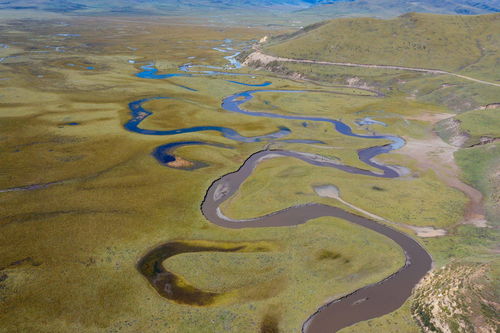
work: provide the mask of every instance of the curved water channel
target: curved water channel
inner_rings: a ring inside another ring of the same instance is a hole
[[[314,203],[291,207],[264,216],[243,220],[237,220],[226,217],[220,209],[221,204],[236,193],[244,181],[250,176],[257,165],[263,161],[271,158],[292,157],[319,167],[329,167],[338,169],[348,173],[387,178],[399,177],[404,171],[401,167],[386,165],[375,160],[376,156],[401,148],[405,143],[403,139],[390,135],[362,135],[353,132],[350,126],[340,121],[322,117],[287,115],[245,110],[242,105],[252,99],[256,94],[266,92],[311,94],[316,93],[349,94],[342,92],[333,91],[285,90],[250,90],[237,93],[223,99],[221,105],[224,110],[249,116],[293,120],[304,122],[317,122],[328,123],[339,133],[348,136],[366,139],[386,139],[391,143],[359,150],[357,157],[366,164],[379,170],[373,171],[342,164],[319,155],[289,150],[264,150],[251,155],[237,171],[222,176],[209,187],[201,206],[202,213],[210,222],[226,228],[246,228],[279,227],[298,225],[316,218],[328,216],[343,219],[381,234],[391,239],[403,249],[406,257],[405,265],[396,272],[378,283],[364,287],[322,306],[306,320],[302,328],[302,332],[333,332],[356,323],[386,314],[399,308],[411,294],[413,288],[431,268],[432,258],[418,242],[404,233],[364,217],[353,214],[337,207]],[[281,126],[276,132],[254,137],[246,137],[229,128],[217,126],[202,126],[170,130],[150,130],[141,128],[140,123],[154,113],[144,108],[142,104],[155,99],[169,99],[173,97],[153,97],[148,99],[142,99],[129,103],[131,118],[124,126],[127,130],[146,135],[160,135],[169,136],[184,133],[204,131],[217,131],[226,138],[240,142],[279,141],[323,144],[320,140],[277,140],[290,134],[292,130]],[[157,248],[145,255],[138,265],[138,269],[159,292],[166,297],[166,293],[176,286],[167,282],[174,279],[161,268],[162,259],[176,254],[165,254],[166,245]],[[157,148],[151,153],[159,162],[167,165],[177,159],[172,152],[179,146],[206,145],[228,148],[232,147],[216,143],[200,141],[181,141],[168,143]],[[145,71],[136,75],[142,78],[165,79],[177,76],[210,75],[233,75],[238,73],[207,71],[192,73],[159,74],[151,65],[141,67]],[[202,162],[195,162],[191,169],[195,169],[204,166]],[[372,91],[366,90],[366,96],[384,97],[380,94],[374,95]],[[233,83],[254,86],[258,86],[235,81],[226,80]],[[180,68],[185,71],[194,66],[190,65]],[[261,87],[271,84],[266,81]]]

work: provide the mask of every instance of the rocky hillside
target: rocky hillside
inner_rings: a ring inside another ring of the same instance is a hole
[[[416,290],[412,310],[414,317],[425,332],[458,333],[474,332],[479,333],[496,333],[500,328],[500,305],[498,301],[498,292],[492,284],[490,275],[494,274],[490,266],[474,264],[451,264],[429,274],[420,284]]]

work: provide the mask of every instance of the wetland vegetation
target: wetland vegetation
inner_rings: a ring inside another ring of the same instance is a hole
[[[350,322],[341,332],[417,332],[421,330],[468,332],[475,324],[494,329],[498,308],[498,262],[495,248],[498,237],[499,153],[497,104],[499,88],[443,75],[392,72],[386,69],[335,68],[310,64],[275,63],[239,67],[238,52],[244,58],[261,37],[274,34],[269,43],[257,46],[279,56],[376,63],[444,69],[497,83],[497,37],[489,31],[498,25],[498,15],[456,18],[410,14],[393,20],[342,19],[294,32],[273,27],[195,24],[185,18],[107,17],[5,18],[1,19],[0,78],[1,93],[0,140],[2,167],[0,175],[0,249],[0,331],[89,332],[299,332],[320,307],[368,286],[376,288],[419,261],[407,262],[414,250],[424,261],[395,308]],[[442,174],[477,188],[484,197],[485,215],[469,222],[469,196]],[[253,156],[263,156],[235,188],[216,186],[244,169]],[[255,228],[256,219],[276,220],[295,210],[315,211],[295,224],[293,217],[280,219],[277,225]],[[441,228],[447,233],[438,237],[422,237],[406,226]],[[344,201],[318,194],[316,187],[334,185]],[[431,140],[442,143],[423,155],[410,150]],[[400,33],[396,49],[390,49],[384,34]],[[396,222],[396,226],[361,215],[363,211]],[[433,269],[409,297],[412,287],[430,267],[432,255]],[[336,43],[323,55],[321,43],[335,36]],[[361,309],[378,299],[352,299]],[[453,53],[441,45],[442,38],[461,50]],[[398,236],[413,248],[403,252]],[[432,301],[441,293],[447,295],[441,304]],[[205,208],[212,194],[217,206]],[[337,214],[318,214],[324,208]],[[366,229],[353,222],[374,226]]]

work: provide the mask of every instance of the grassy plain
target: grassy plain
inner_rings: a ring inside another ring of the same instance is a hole
[[[275,322],[282,331],[298,331],[303,321],[326,299],[380,280],[402,265],[403,255],[393,242],[341,220],[321,219],[296,228],[234,231],[213,226],[204,219],[199,209],[205,191],[214,179],[237,168],[248,155],[263,148],[267,143],[241,144],[230,141],[213,132],[185,134],[170,138],[141,135],[125,131],[122,126],[129,118],[127,103],[144,97],[171,96],[176,100],[152,101],[144,106],[155,114],[141,124],[143,128],[173,129],[197,125],[224,125],[249,136],[275,131],[278,125],[288,126],[295,131],[289,138],[300,138],[307,131],[294,122],[237,116],[221,110],[220,99],[242,89],[219,78],[178,78],[170,80],[144,80],[133,77],[141,65],[128,62],[155,61],[160,71],[170,71],[193,55],[201,63],[224,64],[219,53],[211,49],[227,38],[247,40],[263,32],[246,29],[212,29],[171,25],[148,25],[110,20],[79,19],[71,22],[49,21],[33,23],[22,21],[2,22],[2,33],[8,45],[16,45],[16,51],[0,64],[2,80],[1,157],[5,164],[0,180],[2,192],[0,291],[2,306],[0,313],[1,331],[65,332],[69,331],[108,332],[221,332],[260,331],[265,322]],[[171,240],[194,240],[248,242],[266,241],[275,245],[276,251],[263,254],[231,254],[209,253],[180,255],[166,261],[165,265],[196,286],[213,290],[242,290],[215,307],[190,307],[169,302],[157,294],[135,267],[137,260],[150,248]],[[171,169],[157,163],[150,155],[154,147],[167,142],[187,139],[219,142],[233,145],[235,149],[204,147],[181,148],[178,153],[186,158],[206,161],[209,167],[193,172]],[[309,85],[271,77],[276,88],[305,89]],[[44,188],[25,190],[20,187],[46,183]],[[199,89],[197,93],[186,91],[179,84]],[[267,79],[259,78],[241,80],[251,82]],[[383,257],[377,256],[377,250],[388,254]],[[62,37],[59,33],[80,35]]]
[[[377,179],[373,177],[364,176],[346,177],[344,172],[310,166],[304,162],[281,158],[270,160],[259,166],[254,177],[246,181],[236,196],[224,205],[225,211],[232,218],[248,218],[272,212],[278,207],[283,209],[293,204],[304,204],[313,201],[319,201],[328,204],[336,204],[332,199],[321,199],[316,196],[311,185],[333,184],[340,189],[342,198],[348,202],[355,203],[359,207],[389,220],[419,226],[449,227],[461,219],[463,207],[466,201],[465,197],[458,191],[447,187],[438,181],[432,173],[422,174],[418,177],[406,177],[402,179]]]
[[[449,227],[460,221],[466,201],[465,196],[460,192],[448,187],[437,179],[433,172],[414,172],[400,179],[379,179],[372,177],[356,175],[345,176],[344,172],[331,169],[314,167],[304,162],[286,158],[267,161],[258,167],[254,175],[246,181],[235,197],[223,204],[226,213],[235,218],[248,218],[273,212],[278,207],[283,209],[293,204],[301,204],[316,201],[332,204],[332,200],[316,197],[312,185],[334,184],[339,187],[343,198],[361,208],[391,220],[419,226]],[[443,109],[432,105],[419,103],[396,96],[383,98],[318,94],[302,96],[294,93],[286,94],[261,93],[255,94],[255,98],[242,106],[249,110],[259,110],[279,114],[304,114],[339,119],[351,125],[360,134],[387,133],[390,128],[390,133],[403,136],[409,139],[424,139],[429,128],[424,122],[406,119],[416,115],[440,113]],[[326,157],[336,159],[342,163],[376,171],[360,162],[357,156],[357,150],[375,145],[385,144],[386,140],[371,140],[351,138],[337,134],[329,125],[320,125],[311,122],[307,126],[316,133],[316,138],[325,141],[327,145],[273,144],[270,148],[284,148],[319,154]],[[380,125],[372,125],[368,128],[356,126],[354,122],[365,117],[372,117],[377,120],[387,123],[388,129]],[[380,158],[392,163],[414,168],[406,159],[398,159],[396,152],[389,156]]]
[[[236,43],[262,36],[269,31],[254,29],[198,26],[179,21],[118,18],[114,17],[47,21],[1,21],[0,32],[10,51],[0,65],[1,88],[0,157],[4,165],[0,178],[0,190],[17,189],[0,193],[2,208],[0,227],[0,331],[84,332],[258,332],[270,327],[283,332],[298,332],[305,319],[327,300],[382,279],[403,265],[404,256],[394,243],[376,234],[337,219],[322,218],[297,227],[238,230],[226,230],[204,220],[199,207],[207,188],[215,179],[238,168],[249,155],[265,148],[268,142],[240,144],[224,138],[215,132],[201,132],[167,137],[149,136],[128,132],[122,126],[129,118],[128,102],[148,97],[169,96],[175,99],[150,101],[143,106],[155,114],[141,124],[141,128],[172,129],[202,125],[227,126],[249,137],[272,132],[282,125],[294,131],[287,139],[320,139],[334,149],[274,142],[270,146],[319,153],[340,159],[344,163],[365,168],[356,158],[356,150],[387,141],[354,139],[339,135],[329,126],[296,121],[240,116],[220,109],[221,98],[247,88],[226,82],[227,77],[175,78],[168,80],[147,80],[134,77],[141,65],[154,61],[160,72],[169,72],[186,62],[224,66],[226,62],[214,48],[230,37]],[[441,265],[457,257],[456,248],[467,248],[458,255],[470,256],[477,247],[486,252],[491,237],[473,229],[453,231],[452,226],[459,221],[466,200],[461,193],[445,186],[433,173],[415,170],[413,162],[398,155],[380,156],[382,160],[412,168],[411,174],[401,179],[387,180],[348,175],[331,169],[317,168],[289,159],[266,160],[244,184],[240,193],[222,209],[235,217],[250,217],[295,204],[313,201],[337,204],[315,195],[310,185],[336,184],[345,200],[386,218],[410,224],[445,227],[454,232],[450,237],[423,241]],[[248,109],[324,116],[345,121],[360,133],[369,133],[353,121],[368,116],[388,123],[388,128],[373,124],[368,130],[422,138],[429,129],[428,123],[404,118],[424,113],[442,113],[444,108],[416,101],[396,93],[384,98],[316,94],[314,100],[300,95],[292,96],[262,93],[244,107]],[[154,246],[173,240],[270,243],[274,251],[263,253],[212,253],[184,254],[167,259],[163,265],[197,287],[214,291],[235,291],[220,304],[210,307],[194,307],[172,303],[157,294],[135,267],[139,258]],[[202,160],[210,166],[191,172],[168,168],[155,161],[149,153],[158,145],[180,140],[203,140],[231,145],[234,149],[201,146],[180,148],[176,153],[189,160]],[[416,324],[408,324],[410,303],[394,313],[358,326],[379,333],[398,326],[416,330]],[[233,78],[250,83],[273,82],[272,89],[309,89],[347,91],[261,73],[255,78]],[[50,184],[45,188],[26,190],[18,188],[35,184]],[[190,92],[179,85],[199,89]]]

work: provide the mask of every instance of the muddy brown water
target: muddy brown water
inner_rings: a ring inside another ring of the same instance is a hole
[[[218,300],[225,293],[220,293],[202,290],[193,286],[176,274],[165,269],[163,264],[167,259],[177,255],[188,253],[207,252],[219,252],[232,253],[239,252],[250,253],[267,252],[271,249],[265,246],[250,247],[245,242],[229,244],[227,243],[221,244],[213,241],[208,244],[200,244],[195,242],[185,241],[171,241],[150,250],[139,260],[136,266],[138,270],[148,281],[155,290],[162,296],[176,303],[194,306],[207,306],[216,305]]]
[[[164,261],[173,256],[185,253],[202,252],[206,251],[227,252],[235,252],[241,250],[243,246],[237,246],[229,248],[224,248],[213,246],[198,246],[174,241],[162,245],[150,251],[144,256],[140,260],[137,265],[138,270],[147,278],[150,283],[157,291],[162,296],[177,303],[191,305],[204,306],[214,304],[215,300],[220,294],[201,290],[189,285],[180,282],[180,278],[175,274],[166,270],[163,265]]]
[[[416,241],[408,235],[369,219],[348,212],[336,207],[315,203],[287,208],[268,215],[246,220],[235,220],[224,216],[219,208],[222,203],[236,193],[243,182],[247,179],[258,164],[263,160],[285,156],[297,158],[314,165],[318,165],[317,161],[302,154],[291,151],[276,151],[268,150],[258,152],[250,156],[238,170],[228,174],[215,181],[208,189],[201,207],[203,213],[208,220],[217,225],[228,228],[249,228],[294,226],[316,218],[329,216],[343,219],[374,231],[391,239],[403,249],[406,257],[406,263],[400,270],[379,282],[359,289],[343,297],[323,305],[305,321],[301,331],[309,333],[319,333],[334,332],[358,322],[378,317],[396,310],[408,299],[414,287],[431,268],[432,260],[427,251]]]

